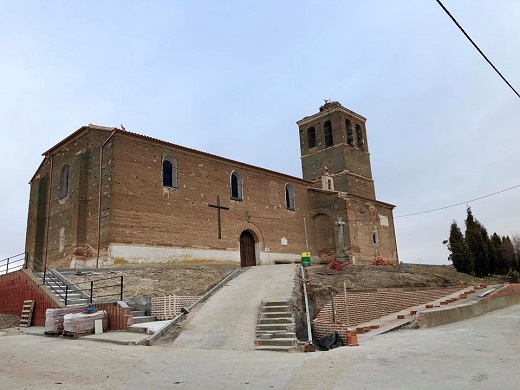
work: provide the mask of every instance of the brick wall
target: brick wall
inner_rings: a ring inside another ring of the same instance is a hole
[[[45,292],[32,278],[28,276],[25,270],[21,270],[0,276],[0,313],[5,314],[11,314],[21,316],[22,309],[24,300],[34,300],[35,302],[31,326],[45,326],[45,312],[47,308],[58,308],[59,306],[53,299],[48,296]]]
[[[394,290],[384,291],[358,292],[347,293],[350,326],[354,326],[406,309],[406,308],[430,302],[460,290],[460,287],[409,291]],[[314,320],[312,324],[333,324],[332,302],[323,307]],[[336,323],[342,324],[346,323],[344,295],[335,295],[336,319]]]
[[[128,326],[133,324],[133,317],[130,312],[130,308],[125,304],[121,304],[118,302],[112,302],[108,303],[93,303],[88,306],[94,307],[99,310],[103,310],[107,311],[108,318],[108,322],[109,330],[127,330]]]
[[[129,136],[119,132],[114,141],[114,166],[111,214],[111,234],[110,241],[124,244],[186,247],[239,251],[239,235],[246,229],[259,231],[260,251],[267,247],[273,253],[300,253],[305,246],[303,216],[308,214],[307,183],[298,179],[205,154],[174,145]],[[178,167],[178,189],[170,189],[162,187],[162,156],[169,153],[176,158]],[[241,175],[243,186],[243,201],[230,200],[230,175],[234,170]],[[207,205],[215,203],[218,194],[222,205],[230,208],[221,212],[222,224],[222,239],[217,237],[217,211]],[[291,184],[295,193],[295,211],[287,211],[285,203],[285,183]],[[282,245],[282,237],[287,238],[287,245]],[[271,192],[277,188],[277,197]]]

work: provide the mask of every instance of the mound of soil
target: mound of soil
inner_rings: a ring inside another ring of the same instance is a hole
[[[321,265],[306,267],[309,283],[309,293],[318,311],[329,301],[331,288],[335,293],[344,293],[344,281],[348,291],[359,291],[390,288],[414,289],[423,288],[432,288],[456,286],[466,286],[484,284],[499,284],[505,281],[498,277],[475,278],[469,275],[457,272],[453,266],[426,266],[401,264],[399,267],[366,265],[349,265],[340,271]]]
[[[0,314],[0,329],[6,329],[15,327],[19,326],[20,322],[20,317],[15,315],[5,314]]]
[[[111,270],[80,271],[63,274],[80,288],[88,290],[91,281],[115,276],[116,278],[94,283],[96,287],[119,284],[119,276],[123,275],[124,291],[124,298],[140,296],[148,296],[153,297],[170,295],[189,296],[201,296],[217,284],[236,268],[228,265],[155,265],[151,267],[146,267]],[[102,294],[107,294],[112,292],[117,293],[119,287],[111,287],[104,290]]]

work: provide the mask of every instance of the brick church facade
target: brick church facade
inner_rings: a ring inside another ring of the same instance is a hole
[[[90,125],[82,127],[43,154],[44,159],[31,180],[26,241],[26,251],[55,268],[72,267],[103,267],[131,263],[170,262],[228,262],[245,266],[298,260],[302,252],[309,251],[314,258],[332,258],[338,250],[338,216],[345,222],[343,232],[344,250],[357,262],[371,262],[376,255],[397,262],[397,251],[392,210],[393,205],[376,200],[365,125],[366,119],[335,102],[327,102],[318,113],[298,121],[300,140],[303,179],[202,152],[121,129]]]

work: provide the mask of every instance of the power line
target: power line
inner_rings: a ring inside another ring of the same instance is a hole
[[[395,216],[394,219],[408,217],[423,214],[429,213],[462,205],[489,197],[508,191],[516,188],[520,187],[520,184],[513,186],[496,192],[475,198],[447,206],[437,208],[420,212],[403,215],[399,216]]]
[[[501,73],[487,57],[471,38],[457,21],[443,4],[440,0],[436,0],[441,7],[457,26],[483,57],[488,63],[496,72],[503,80],[513,91],[520,99],[520,95],[510,83],[506,79]]]

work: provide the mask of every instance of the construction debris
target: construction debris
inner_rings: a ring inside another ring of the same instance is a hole
[[[397,265],[395,262],[391,261],[385,260],[379,256],[375,257],[372,263],[372,265],[381,266],[390,266],[397,267]]]

